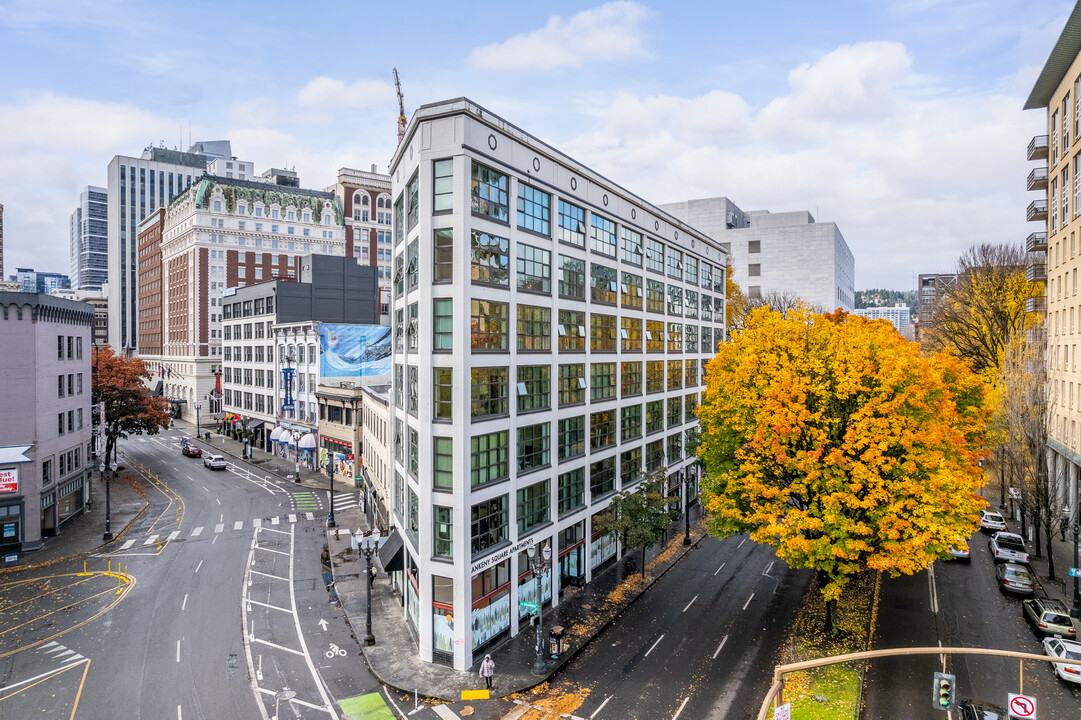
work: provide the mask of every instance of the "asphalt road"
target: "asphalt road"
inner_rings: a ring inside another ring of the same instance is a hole
[[[970,539],[971,563],[941,562],[916,575],[883,580],[874,648],[927,646],[983,647],[1043,654],[1043,647],[1021,616],[1021,600],[1001,594],[996,587],[993,563],[986,546],[987,536],[977,533]],[[946,657],[946,669],[957,676],[957,697],[982,699],[1006,707],[1008,692],[1037,696],[1040,720],[1076,719],[1081,713],[1078,687],[1058,681],[1048,663],[1025,662],[1022,677],[1020,660],[988,656],[959,655]],[[866,678],[864,718],[900,717],[939,720],[947,716],[932,706],[933,672],[942,670],[942,659],[938,655],[889,658],[871,661]]]
[[[682,718],[689,720],[737,720],[754,717],[767,690],[783,634],[811,577],[807,571],[790,571],[769,549],[738,536],[721,541],[708,538],[680,561],[550,682],[552,696],[577,694],[586,697],[570,716],[595,720],[664,720]]]
[[[5,576],[0,609],[5,620],[0,638],[0,719],[100,717],[267,719],[275,713],[275,694],[290,689],[296,696],[282,703],[281,717],[336,717],[333,700],[379,689],[364,664],[341,611],[330,603],[320,574],[326,495],[227,471],[212,471],[180,454],[177,433],[122,442],[128,468],[151,475],[148,509],[122,539],[86,563],[92,575],[80,576],[83,566],[56,566]]]

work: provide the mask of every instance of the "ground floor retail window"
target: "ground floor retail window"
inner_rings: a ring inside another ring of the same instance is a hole
[[[22,524],[22,512],[21,505],[11,505],[7,506],[0,506],[0,546],[16,546],[21,544],[22,538],[21,528]]]
[[[442,654],[444,660],[448,659],[453,663],[454,642],[453,624],[454,620],[453,605],[453,579],[436,576],[432,576],[433,588],[432,614],[433,618],[433,654],[437,657]]]
[[[591,534],[590,555],[591,568],[595,570],[600,566],[615,556],[616,552],[616,537],[611,533],[601,533],[596,528],[596,517],[606,511],[593,515],[594,521],[590,524],[593,529]]]
[[[471,611],[471,642],[474,653],[485,646],[491,644],[510,630],[510,561],[506,560],[473,576],[471,586],[473,600]]]
[[[530,568],[528,553],[524,551],[519,553],[518,562],[519,577],[518,582],[519,618],[526,618],[532,611],[522,603],[538,604],[537,595],[537,579]],[[552,591],[552,570],[550,567],[539,577],[542,590],[542,600],[539,604],[543,606],[551,603]],[[538,561],[540,558],[540,553],[538,548]]]

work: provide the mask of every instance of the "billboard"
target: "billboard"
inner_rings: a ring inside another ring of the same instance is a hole
[[[320,343],[320,378],[359,378],[373,381],[380,377],[388,381],[392,375],[391,346],[391,327],[377,325],[328,324],[321,323],[319,327]]]
[[[15,492],[19,492],[18,469],[12,468],[0,470],[0,493]]]

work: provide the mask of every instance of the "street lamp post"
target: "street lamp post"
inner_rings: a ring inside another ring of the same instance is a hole
[[[111,475],[105,475],[106,466],[103,460],[99,465],[99,472],[105,481],[106,487],[106,526],[103,538],[104,541],[110,541],[114,538],[111,529],[111,495],[110,491],[111,485],[111,479],[116,473],[118,466],[115,461],[110,464]]]
[[[531,672],[535,675],[544,675],[546,668],[542,647],[543,638],[542,631],[542,615],[543,595],[541,587],[541,575],[547,571],[552,554],[551,546],[546,543],[542,551],[542,559],[536,557],[536,544],[528,545],[527,552],[534,579],[537,595],[537,621],[536,658]]]
[[[685,527],[685,536],[683,542],[684,546],[688,546],[691,544],[689,528],[690,497],[689,494],[691,482],[690,472],[687,469],[684,473],[684,505]]]
[[[366,646],[371,646],[376,643],[372,629],[371,612],[371,590],[373,582],[372,573],[372,556],[377,549],[380,535],[367,531],[361,538],[358,547],[365,557],[366,563],[367,608],[366,621],[366,634],[363,641]]]
[[[200,420],[201,402],[195,402],[195,408],[197,412],[197,417],[196,438],[201,438],[201,424]]]
[[[330,479],[330,509],[327,521],[327,526],[331,528],[336,527],[334,512],[334,467],[333,456],[331,456],[327,465],[327,473]]]

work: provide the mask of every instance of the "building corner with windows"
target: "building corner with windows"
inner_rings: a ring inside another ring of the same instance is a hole
[[[1025,242],[1028,255],[1026,280],[1044,284],[1045,296],[1029,299],[1026,310],[1044,314],[1045,365],[1050,393],[1047,408],[1049,471],[1059,478],[1057,507],[1073,507],[1075,517],[1081,457],[1077,428],[1081,419],[1081,377],[1076,356],[1081,319],[1081,306],[1078,299],[1078,269],[1081,264],[1081,5],[1076,5],[1037,79],[1023,108],[1046,112],[1047,134],[1034,136],[1027,146],[1027,159],[1038,163],[1028,174],[1026,187],[1040,194],[1026,207],[1026,219],[1035,225]]]
[[[394,530],[380,554],[402,601],[402,620],[413,630],[420,658],[462,669],[529,624],[525,603],[555,605],[567,586],[583,584],[616,560],[619,549],[612,538],[594,531],[593,521],[617,491],[633,489],[647,471],[666,468],[672,496],[697,497],[697,469],[685,450],[704,383],[704,365],[725,337],[725,252],[716,241],[467,99],[461,98],[418,108],[390,165],[393,188],[393,381],[388,409],[390,522]],[[552,547],[552,567],[535,582],[526,557],[529,545]]]

